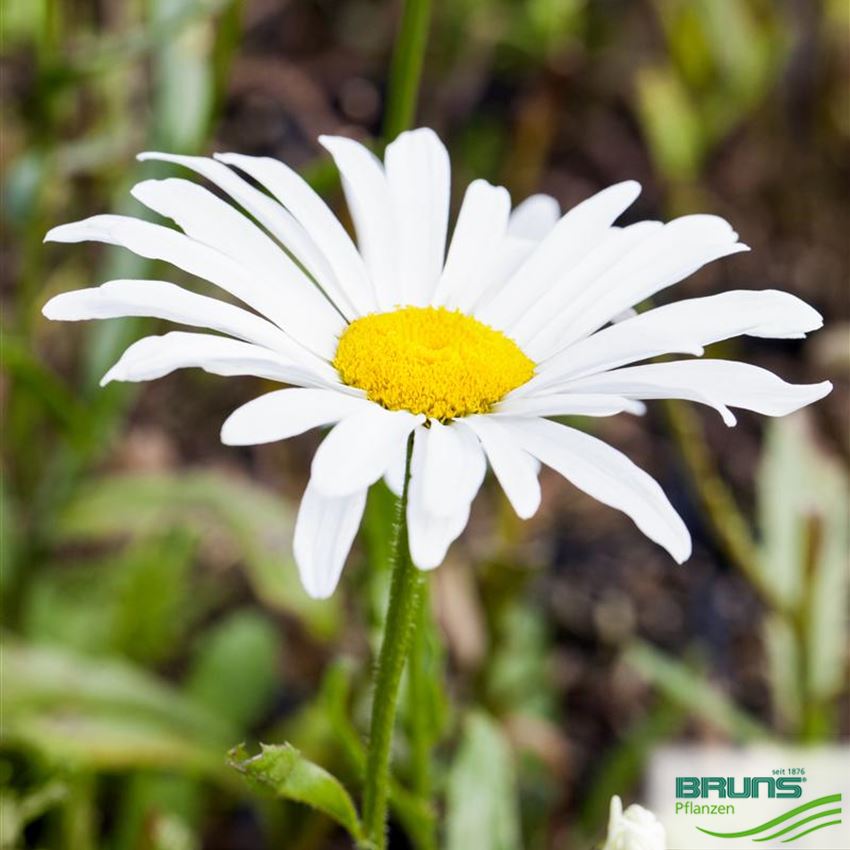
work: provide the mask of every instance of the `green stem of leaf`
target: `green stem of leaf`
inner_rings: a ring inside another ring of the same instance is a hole
[[[414,120],[431,17],[432,0],[405,0],[400,27],[393,54],[389,80],[389,86],[384,125],[384,139],[389,141],[412,126]]]
[[[408,444],[404,489],[399,504],[396,539],[391,562],[393,570],[388,607],[380,653],[376,670],[369,743],[365,778],[363,822],[367,837],[376,850],[383,850],[386,846],[386,821],[389,780],[390,757],[401,677],[422,602],[424,575],[415,567],[410,559],[406,516],[413,442],[412,435]]]

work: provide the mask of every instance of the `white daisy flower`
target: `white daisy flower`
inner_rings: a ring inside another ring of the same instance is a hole
[[[228,154],[207,158],[148,153],[139,156],[185,166],[215,184],[235,205],[186,179],[146,180],[133,188],[134,197],[181,229],[116,215],[100,215],[50,230],[45,239],[61,242],[98,241],[118,245],[210,281],[243,304],[236,306],[159,280],[121,280],[56,296],[43,307],[46,317],[63,321],[146,315],[218,333],[175,331],[133,343],[101,382],[151,380],[187,366],[222,375],[252,375],[289,385],[244,404],[224,422],[221,440],[232,446],[278,441],[320,426],[333,426],[313,458],[312,473],[299,510],[293,546],[304,587],[315,598],[332,594],[361,520],[368,488],[383,476],[397,493],[403,482],[407,440],[414,433],[407,515],[411,558],[422,570],[438,566],[466,523],[488,463],[520,518],[530,518],[540,505],[539,466],[545,464],[600,501],[627,513],[640,530],[682,563],[692,551],[689,533],[656,481],[609,444],[549,418],[569,414],[597,416],[643,411],[642,399],[681,398],[708,404],[734,425],[730,406],[781,416],[828,394],[831,384],[792,385],[756,366],[714,358],[632,365],[666,353],[700,356],[705,345],[737,335],[796,339],[821,326],[821,315],[795,296],[777,291],[736,291],[669,304],[638,315],[630,308],[717,258],[747,250],[727,221],[712,215],[689,215],[666,223],[647,221],[620,228],[613,223],[637,197],[640,186],[631,180],[605,189],[562,216],[555,200],[539,194],[512,210],[507,190],[477,179],[467,188],[447,251],[451,167],[446,149],[431,129],[405,132],[387,147],[383,163],[355,140],[329,136],[320,140],[336,161],[357,235],[357,246],[325,203],[298,174],[276,159]]]

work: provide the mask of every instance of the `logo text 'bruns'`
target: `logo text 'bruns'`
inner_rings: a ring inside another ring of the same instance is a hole
[[[714,794],[721,799],[744,799],[764,797],[773,798],[798,798],[802,796],[802,786],[803,778],[798,776],[788,777],[721,777],[717,776],[705,777],[686,777],[676,777],[676,797],[688,799],[699,798],[707,798]]]

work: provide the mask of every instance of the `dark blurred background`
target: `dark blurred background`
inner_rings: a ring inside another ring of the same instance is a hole
[[[710,211],[730,220],[753,252],[718,262],[664,294],[661,301],[737,288],[779,288],[806,299],[825,315],[826,327],[807,342],[737,339],[712,351],[763,365],[792,381],[833,380],[835,392],[808,412],[776,422],[743,413],[731,430],[711,411],[658,402],[646,417],[574,422],[601,435],[657,477],[694,534],[694,557],[679,568],[625,519],[544,472],[544,506],[532,522],[520,523],[488,481],[467,533],[433,577],[432,712],[446,850],[469,850],[460,837],[475,828],[481,847],[586,848],[601,836],[611,793],[639,798],[642,769],[654,746],[673,741],[831,741],[848,736],[847,628],[850,339],[850,7],[845,0],[455,0],[435,5],[417,121],[439,131],[451,151],[455,201],[474,176],[505,184],[516,201],[542,190],[568,207],[608,184],[634,177],[645,186],[629,220]],[[319,434],[243,451],[220,446],[217,431],[228,412],[264,390],[263,383],[181,371],[153,384],[97,387],[97,381],[128,343],[154,328],[152,321],[48,324],[39,309],[52,294],[121,277],[181,278],[177,272],[100,245],[42,245],[49,227],[104,211],[146,214],[127,194],[134,182],[176,170],[133,160],[139,150],[269,154],[299,168],[344,217],[337,178],[315,142],[321,132],[379,141],[399,4],[362,0],[6,0],[2,10],[2,465],[3,725],[0,752],[1,847],[133,850],[337,848],[347,843],[320,814],[251,794],[225,765],[224,752],[239,741],[291,741],[355,788],[372,647],[384,602],[391,497],[376,487],[361,536],[334,600],[315,604],[302,595],[290,552],[293,517]],[[398,816],[391,846],[409,847]]]

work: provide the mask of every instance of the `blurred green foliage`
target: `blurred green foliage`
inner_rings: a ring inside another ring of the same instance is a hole
[[[391,8],[357,0],[290,3],[295,37],[274,30],[277,10],[257,0],[131,0],[127,3],[7,0],[2,13],[3,109],[4,253],[10,269],[3,293],[4,446],[0,498],[0,590],[4,611],[0,801],[2,848],[145,850],[280,846],[302,850],[347,846],[337,823],[357,835],[356,801],[365,762],[369,666],[383,615],[394,501],[383,486],[371,492],[361,544],[369,569],[348,571],[345,593],[318,604],[301,592],[291,555],[295,458],[276,476],[285,496],[228,468],[192,466],[192,453],[160,463],[128,460],[124,435],[138,420],[135,386],[97,386],[100,376],[146,324],[132,319],[48,330],[38,311],[50,294],[112,278],[172,275],[125,252],[45,248],[42,235],[54,224],[106,210],[142,214],[126,190],[158,166],[132,162],[140,149],[205,152],[218,143],[221,124],[244,96],[237,65],[265,37],[283,45],[264,73],[284,81],[301,56],[317,80],[359,57],[360,76],[383,93],[394,22]],[[746,540],[735,562],[763,601],[769,709],[760,713],[728,693],[705,646],[684,646],[678,653],[626,637],[606,648],[601,663],[639,679],[645,704],[574,772],[576,745],[569,732],[586,721],[564,696],[565,637],[545,620],[518,524],[504,517],[476,550],[480,570],[442,569],[455,614],[429,626],[419,648],[428,676],[407,680],[391,802],[394,820],[416,847],[425,850],[436,813],[447,823],[440,845],[449,848],[585,848],[600,834],[610,794],[633,791],[652,747],[698,725],[728,739],[830,740],[844,733],[839,708],[847,692],[847,467],[820,448],[819,424],[798,418],[769,427],[755,501],[759,529],[723,509],[715,524],[738,523]],[[827,52],[848,33],[850,17],[842,0],[819,4],[815,45],[788,4],[754,0],[594,3],[589,0],[464,0],[436,6],[423,101],[435,125],[448,124],[458,186],[473,175],[506,182],[517,197],[539,189],[555,144],[584,120],[626,114],[670,213],[692,206],[720,152],[756,119],[774,133],[772,107],[801,48]],[[850,137],[845,87],[825,76],[818,89],[823,120],[837,138]],[[190,431],[223,411],[214,378],[187,385],[201,400],[180,427]],[[334,174],[323,160],[307,167],[309,179],[336,202]],[[280,136],[299,118],[288,101],[273,127]],[[260,782],[250,791],[224,757],[241,740],[230,764]],[[422,777],[421,748],[437,756],[434,776]],[[603,168],[586,150],[576,158],[592,174]],[[321,35],[299,47],[291,41],[312,25]],[[433,791],[439,812],[422,803],[423,785]],[[411,705],[427,705],[425,729]],[[378,133],[375,114],[359,129]],[[449,610],[445,597],[435,592],[435,609]]]
[[[473,713],[466,718],[456,757],[450,769],[447,788],[446,850],[460,850],[473,846],[495,850],[512,850],[520,845],[519,816],[515,786],[516,782],[515,769],[509,746],[499,726],[483,714]]]
[[[734,0],[719,0],[709,3],[691,3],[684,0],[654,0],[668,50],[667,63],[645,68],[637,79],[640,114],[652,154],[661,173],[675,181],[692,182],[698,178],[709,154],[763,99],[787,56],[790,47],[789,34],[783,27],[780,9],[769,4],[745,3]]]
[[[801,415],[778,422],[769,432],[759,480],[760,522],[764,534],[758,564],[777,592],[777,604],[764,624],[776,714],[784,729],[810,742],[832,737],[838,725],[837,701],[846,683],[847,608],[850,579],[847,568],[850,545],[850,496],[847,479],[840,468],[813,442],[810,418]]]

